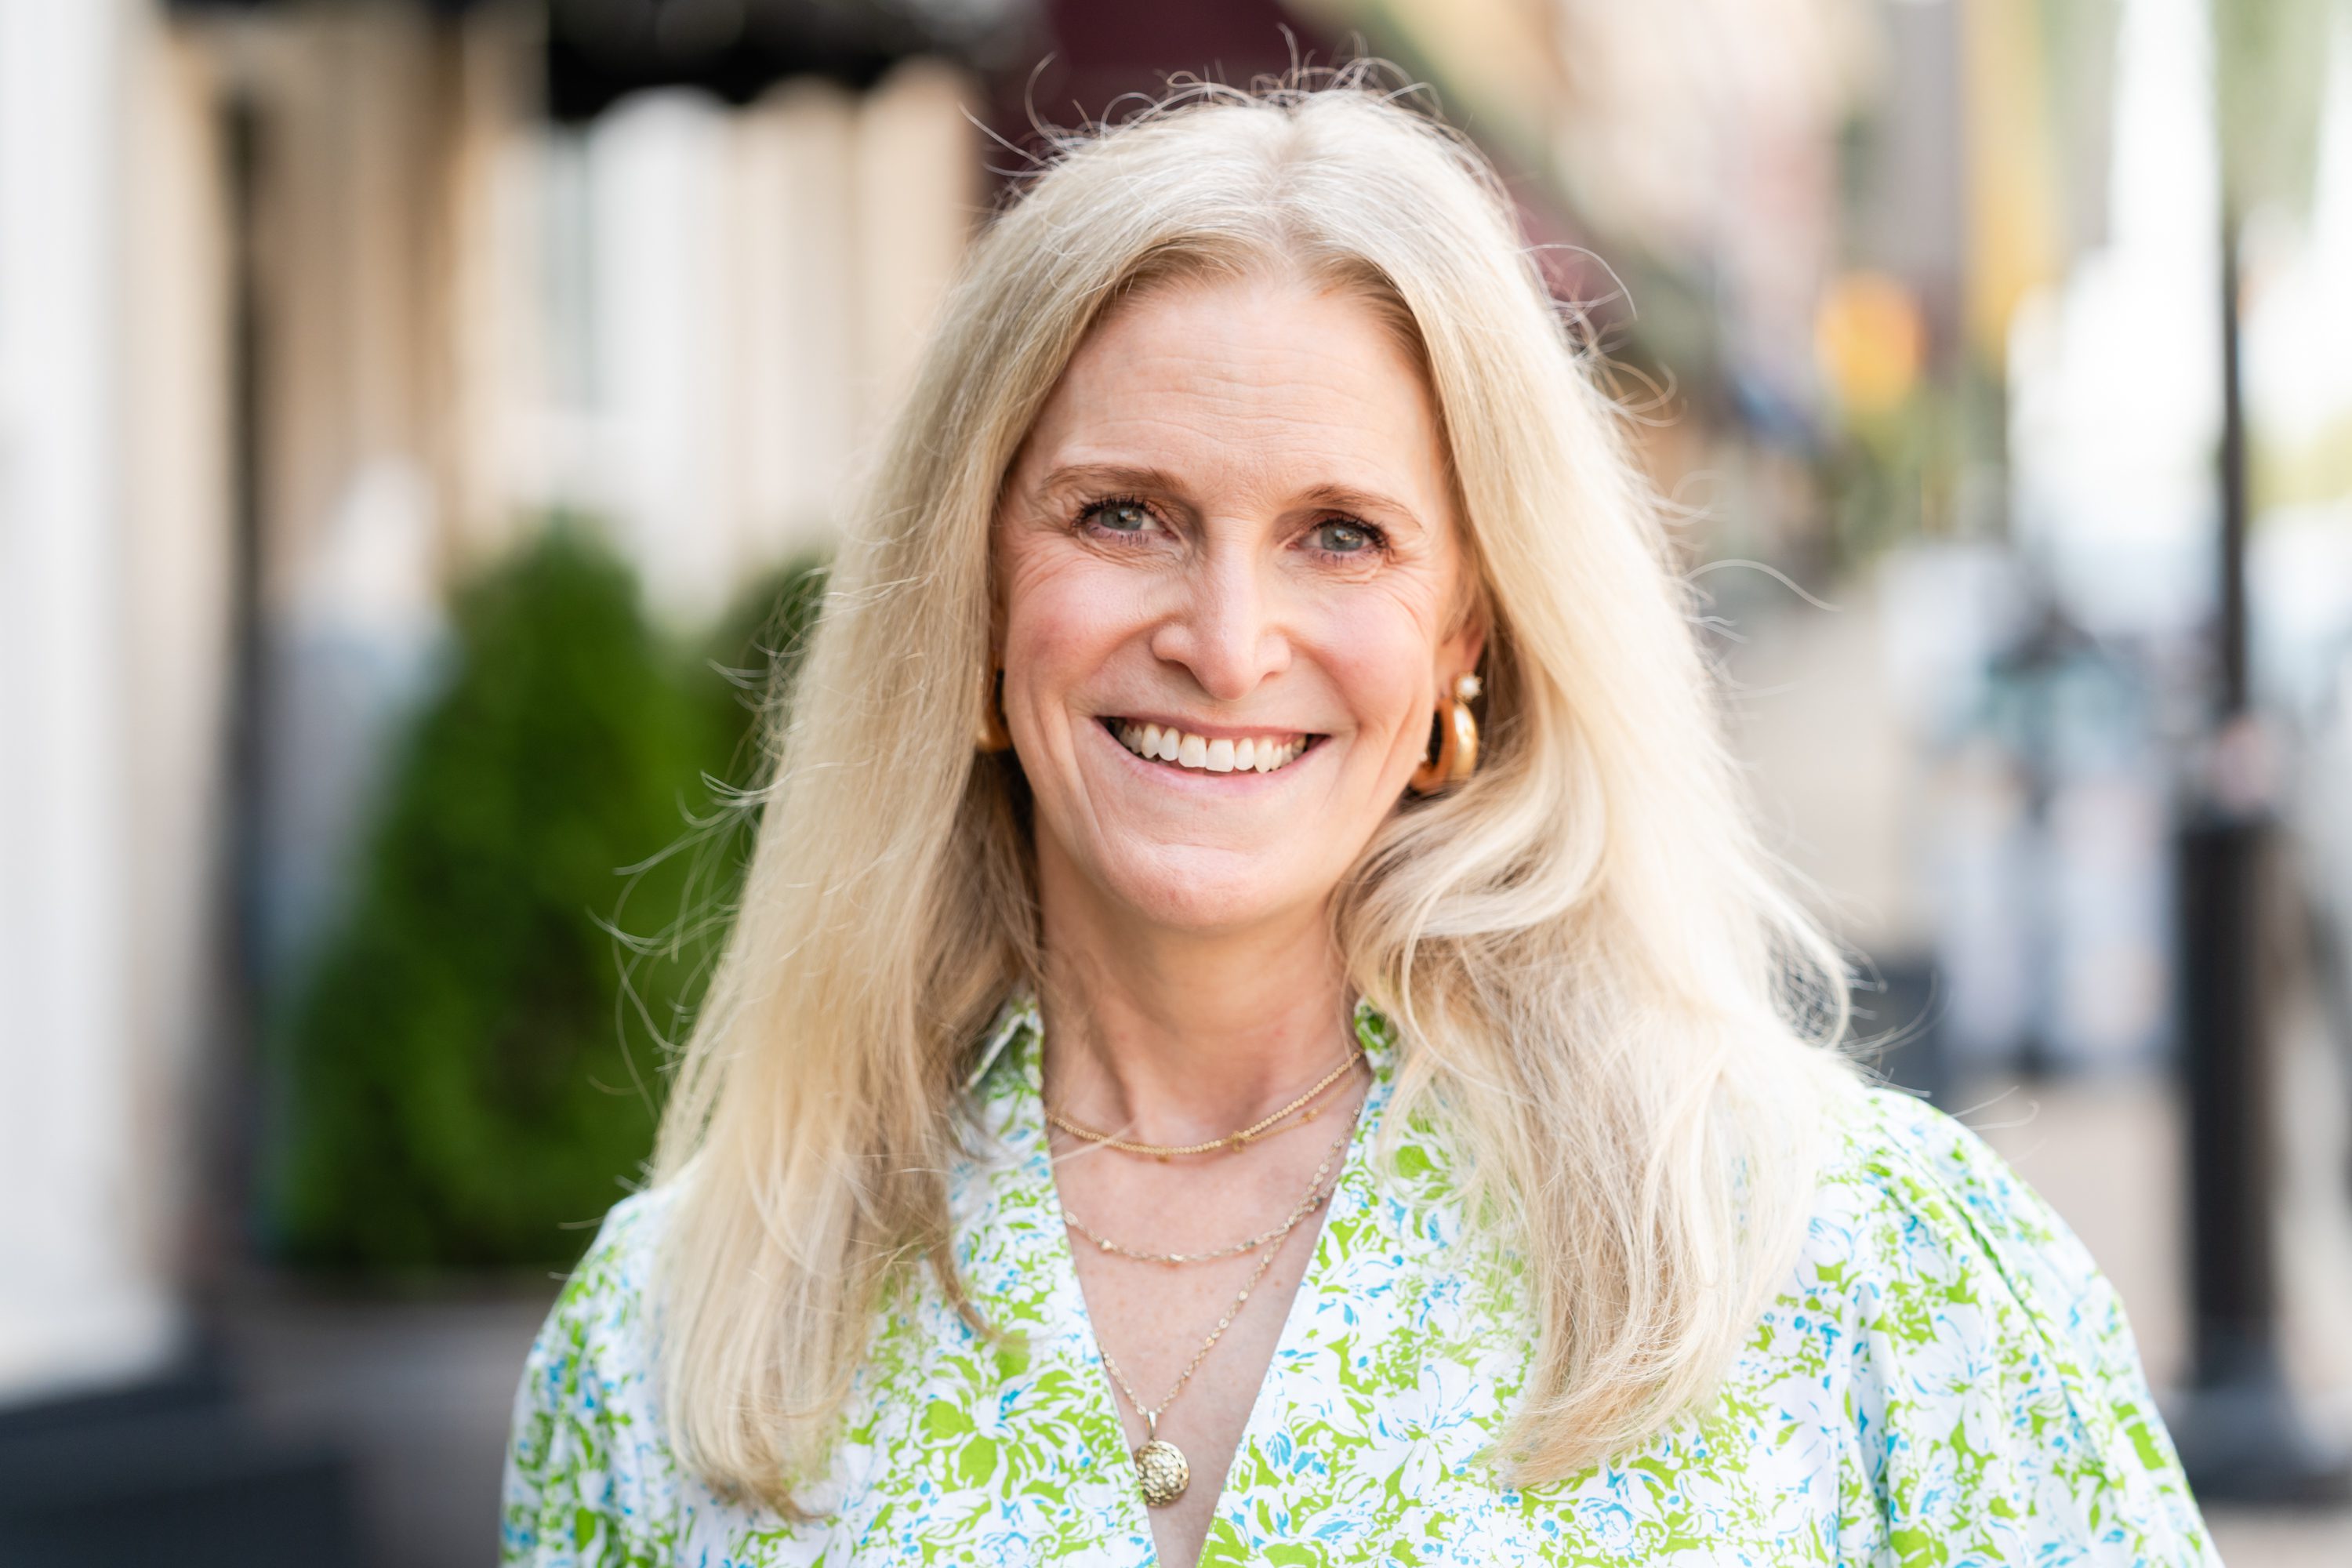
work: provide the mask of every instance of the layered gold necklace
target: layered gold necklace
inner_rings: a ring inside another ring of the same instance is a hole
[[[1276,1125],[1305,1108],[1304,1121],[1312,1121],[1317,1113],[1308,1104],[1328,1089],[1362,1058],[1361,1048],[1351,1048],[1349,1056],[1309,1089],[1281,1109],[1243,1129],[1212,1141],[1184,1145],[1166,1145],[1125,1140],[1076,1122],[1049,1107],[1045,1113],[1047,1121],[1057,1129],[1093,1144],[1165,1162],[1175,1157],[1220,1152],[1238,1152],[1278,1129]]]
[[[1127,1247],[1090,1227],[1065,1210],[1066,1225],[1102,1252],[1141,1262],[1174,1267],[1213,1262],[1255,1251],[1262,1253],[1243,1287],[1157,1405],[1146,1405],[1097,1334],[1097,1349],[1114,1383],[1146,1424],[1146,1441],[1130,1451],[1144,1501],[1153,1508],[1171,1506],[1189,1488],[1190,1462],[1178,1446],[1157,1436],[1157,1424],[1222,1339],[1265,1276],[1290,1234],[1329,1200],[1337,1183],[1327,1184],[1353,1132],[1352,1115],[1317,1167],[1306,1191],[1278,1225],[1228,1246],[1202,1253],[1158,1252]],[[1225,1137],[1193,1145],[1161,1145],[1124,1140],[1085,1127],[1047,1108],[1046,1118],[1053,1126],[1097,1146],[1163,1161],[1181,1155],[1241,1152],[1255,1142],[1285,1129],[1277,1124],[1302,1111],[1301,1126],[1318,1113],[1313,1103],[1363,1058],[1356,1048],[1337,1068],[1280,1110]]]

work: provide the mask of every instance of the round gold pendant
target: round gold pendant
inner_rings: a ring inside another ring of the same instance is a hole
[[[1148,1505],[1155,1508],[1171,1506],[1183,1495],[1189,1483],[1189,1465],[1181,1450],[1166,1440],[1154,1438],[1131,1452],[1139,1475],[1142,1498]]]

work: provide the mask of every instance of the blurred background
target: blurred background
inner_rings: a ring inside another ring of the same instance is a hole
[[[1554,289],[1611,364],[1678,525],[1772,834],[1861,963],[1860,1032],[1889,1074],[1976,1125],[2057,1204],[2116,1280],[2231,1563],[2352,1563],[2352,0],[1211,0],[1157,7],[1080,0],[0,0],[0,1562],[488,1564],[507,1410],[528,1341],[600,1214],[635,1180],[740,860],[759,689],[809,615],[845,489],[972,232],[1054,125],[1112,117],[1180,71],[1233,80],[1369,52],[1391,60],[1503,167]]]

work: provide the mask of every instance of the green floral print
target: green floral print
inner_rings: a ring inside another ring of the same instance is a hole
[[[1390,1096],[1396,1034],[1366,1007],[1355,1021],[1375,1077],[1331,1205],[1221,1494],[1203,1564],[1404,1563],[2044,1565],[2217,1563],[2112,1289],[2064,1225],[1965,1127],[1898,1092],[1855,1087],[1836,1114],[1837,1149],[1821,1181],[1802,1254],[1709,1404],[1609,1463],[1540,1487],[1502,1485],[1477,1459],[1512,1410],[1533,1334],[1509,1252],[1466,1233],[1438,1129],[1402,1128],[1393,1163],[1367,1158]],[[656,1393],[652,1268],[668,1196],[654,1190],[616,1205],[534,1344],[518,1394],[504,1496],[502,1561],[514,1565],[689,1564],[696,1568],[1157,1562],[1150,1526],[1067,1247],[1040,1105],[1041,1026],[1033,1003],[1016,997],[991,1038],[971,1088],[979,1135],[950,1181],[956,1254],[973,1294],[1011,1341],[976,1335],[923,1273],[878,1322],[825,1479],[802,1498],[816,1517],[797,1522],[717,1495],[676,1461],[664,1439]]]

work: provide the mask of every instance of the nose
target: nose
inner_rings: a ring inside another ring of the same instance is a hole
[[[1279,622],[1277,585],[1256,551],[1239,540],[1218,540],[1211,529],[1212,542],[1184,574],[1181,582],[1182,603],[1156,629],[1150,644],[1156,658],[1185,667],[1205,695],[1219,702],[1237,702],[1288,665],[1290,643]]]

